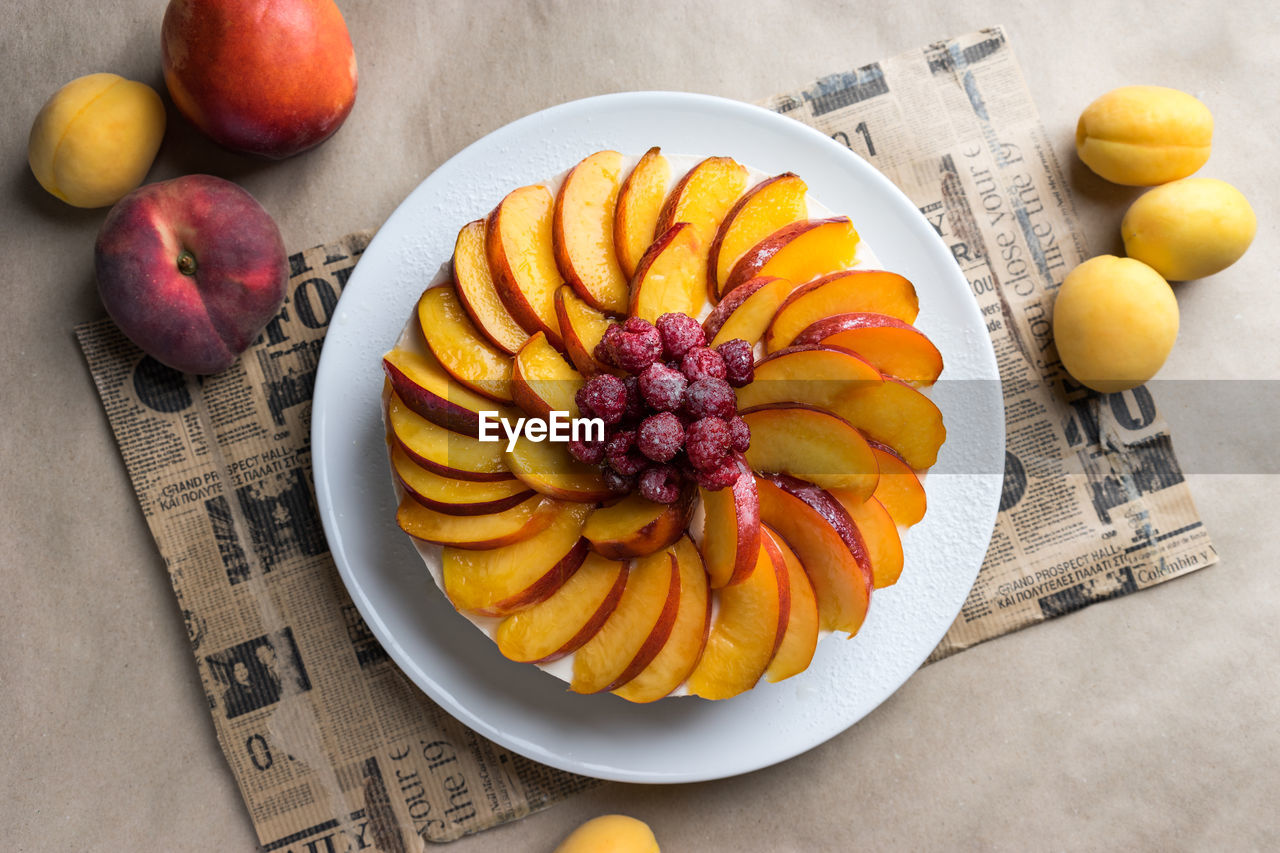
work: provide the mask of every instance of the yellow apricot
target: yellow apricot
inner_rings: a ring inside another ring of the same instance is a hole
[[[561,842],[554,853],[659,853],[659,846],[649,826],[642,821],[625,815],[604,815],[585,822]]]
[[[1056,296],[1053,321],[1054,337],[1062,364],[1075,379],[1090,388],[1107,394],[1142,385],[1159,371],[1175,341],[1179,323],[1178,306],[1171,287],[1154,269],[1134,259],[1103,255],[1084,261],[1066,276]]]
[[[1118,184],[1133,186],[1152,186],[1186,177],[1197,171],[1210,157],[1213,122],[1212,114],[1203,103],[1191,95],[1175,89],[1156,86],[1129,86],[1116,89],[1096,99],[1082,113],[1077,124],[1076,147],[1080,159],[1101,177]]]
[[[35,119],[28,141],[28,164],[40,184],[53,195],[74,206],[90,208],[110,205],[141,184],[154,159],[167,124],[164,107],[159,95],[148,85],[105,72],[80,77],[63,86],[45,103]]]
[[[1191,178],[1170,183],[1146,192],[1131,205],[1122,222],[1121,230],[1126,252],[1130,257],[1146,263],[1169,281],[1182,281],[1206,277],[1224,269],[1239,259],[1249,247],[1256,233],[1257,219],[1245,197],[1231,184],[1213,178]]]

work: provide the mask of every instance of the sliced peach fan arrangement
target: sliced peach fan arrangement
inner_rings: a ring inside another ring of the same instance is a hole
[[[720,700],[804,672],[823,633],[858,634],[876,590],[895,583],[905,567],[900,533],[925,516],[926,496],[919,475],[933,465],[946,435],[941,413],[926,394],[944,366],[937,348],[913,324],[919,309],[915,288],[904,276],[878,269],[848,217],[829,215],[796,174],[766,177],[726,157],[666,157],[656,147],[637,159],[609,150],[590,155],[557,181],[514,189],[487,217],[460,228],[448,277],[425,289],[397,345],[385,357],[384,413],[401,528],[415,540],[437,583],[457,610],[488,634],[507,658],[540,666],[581,694],[609,691],[636,703],[682,694]],[[481,430],[486,418],[550,421],[555,413],[604,425],[564,441],[535,441],[530,430],[494,441]]]

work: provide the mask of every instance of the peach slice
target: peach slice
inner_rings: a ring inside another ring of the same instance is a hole
[[[680,569],[680,599],[669,636],[659,652],[641,671],[613,691],[630,702],[647,703],[664,697],[686,680],[701,656],[707,639],[711,612],[711,602],[706,573],[696,548],[687,536],[678,541],[672,549]]]
[[[544,333],[538,332],[531,336],[515,357],[512,372],[511,389],[516,403],[528,414],[545,420],[549,419],[551,410],[567,412],[575,419],[580,413],[574,396],[586,381],[548,341]]]
[[[775,476],[757,479],[762,523],[778,532],[795,553],[812,583],[818,606],[820,627],[825,630],[844,631],[851,636],[857,633],[866,616],[873,587],[871,569],[866,552],[848,515],[840,505],[824,491],[791,478]]]
[[[807,211],[805,182],[793,173],[787,172],[763,181],[744,194],[725,216],[711,245],[708,258],[708,276],[716,297],[723,293],[734,264],[750,249],[767,237],[785,226],[805,218]]]
[[[824,410],[812,408],[775,406],[755,409],[742,415],[751,431],[751,443],[744,457],[755,472],[787,474],[828,489],[841,489],[864,500],[873,494],[879,477],[879,471],[875,456],[860,432],[848,423]]]
[[[557,265],[565,281],[588,303],[599,310],[620,313],[626,310],[629,291],[628,280],[618,262],[614,244],[615,207],[618,195],[622,156],[618,151],[601,151],[589,156],[576,165],[565,178],[556,197],[553,213],[553,243]]]
[[[790,612],[790,582],[787,576],[787,564],[772,538],[763,536],[757,554],[757,560],[752,572],[742,583],[719,590],[719,607],[702,655],[687,682],[688,689],[694,695],[713,700],[730,698],[752,688],[766,671],[785,634]]]
[[[671,172],[670,163],[661,155],[659,147],[652,147],[640,160],[620,187],[617,199],[614,223],[614,244],[621,270],[628,279],[632,279],[642,256],[656,236],[656,227],[666,194]]]
[[[412,461],[399,444],[394,443],[390,451],[392,466],[400,483],[409,495],[430,509],[454,515],[476,515],[497,513],[521,503],[534,494],[533,490],[518,480],[482,481],[460,480],[442,476],[419,466]]]
[[[393,391],[387,403],[387,419],[392,435],[408,456],[418,465],[439,475],[463,480],[484,481],[509,480],[514,478],[504,462],[501,444],[496,442],[482,442],[475,438],[448,430],[412,411]]]
[[[663,313],[676,312],[697,316],[705,298],[699,288],[703,279],[699,272],[706,260],[698,250],[698,245],[692,224],[681,222],[664,231],[653,243],[640,260],[632,284],[630,299],[630,314],[654,323]]]
[[[811,281],[793,290],[778,311],[765,334],[766,349],[771,352],[790,346],[798,334],[817,321],[839,314],[869,312],[884,314],[912,324],[918,313],[918,299],[914,286],[905,278],[895,273],[875,270],[847,270]]]
[[[817,277],[854,266],[860,237],[847,216],[828,219],[794,222],[766,237],[751,248],[736,262],[723,287],[722,294],[729,292],[753,278],[764,275],[784,278],[797,283],[807,282]]]
[[[429,349],[448,373],[459,382],[474,391],[502,403],[512,403],[511,374],[512,358],[496,348],[480,334],[468,317],[452,286],[436,286],[425,291],[418,302],[417,313],[419,324]]]
[[[476,220],[461,228],[456,241],[451,266],[453,283],[460,301],[477,328],[497,347],[505,353],[514,355],[529,335],[512,316],[501,300],[490,272],[485,247],[485,220]]]
[[[732,487],[714,491],[699,489],[704,513],[704,524],[701,541],[701,550],[712,588],[720,588],[743,581],[753,570],[758,558],[760,536],[759,507],[755,480],[744,459],[740,455],[736,460],[742,473]]]
[[[850,351],[818,345],[789,347],[771,355],[756,364],[754,381],[737,390],[738,408],[743,412],[771,405],[793,403],[821,408],[845,420],[868,436],[893,448],[916,470],[933,465],[946,435],[941,413],[930,399],[912,387],[894,378],[883,380],[879,371]]]
[[[910,526],[922,520],[927,510],[927,496],[918,475],[892,448],[873,440],[868,440],[876,457],[881,476],[873,496],[884,506],[897,525]]]
[[[496,406],[492,401],[470,390],[452,378],[433,355],[427,350],[419,331],[414,331],[419,346],[412,348],[395,348],[383,358],[384,369],[396,393],[411,410],[425,418],[451,431],[474,437],[479,436],[479,412],[496,410]]]
[[[880,373],[866,361],[847,351],[818,345],[807,345],[777,352],[756,363],[753,382],[736,390],[739,411],[770,405],[794,403],[818,406],[834,412],[834,401],[867,388],[873,388],[883,383]]]
[[[670,635],[679,610],[682,574],[680,564],[671,547],[634,561],[620,600],[610,616],[592,638],[576,651],[570,690],[579,693],[593,693],[615,689],[639,674],[659,653]]]
[[[588,305],[566,284],[558,289],[555,296],[555,306],[566,352],[576,369],[585,377],[604,372],[616,372],[595,358],[594,351],[610,323],[605,315]]]
[[[721,223],[745,189],[749,175],[745,167],[728,157],[710,157],[697,164],[680,179],[667,197],[657,222],[656,233],[660,234],[677,223],[686,222],[692,226],[701,262],[694,285],[697,296],[693,311],[685,312],[696,317],[700,312],[705,298],[716,296],[715,289],[710,286],[708,275],[708,255]]]
[[[546,599],[562,586],[580,566],[588,552],[586,541],[579,534],[590,508],[584,504],[564,503],[559,505],[556,515],[545,529],[530,537],[499,548],[483,551],[446,547],[442,554],[442,569],[445,591],[457,610],[493,616],[503,616]]]
[[[834,528],[852,554],[868,587],[873,584],[873,572],[869,553],[858,529],[840,502],[829,492],[813,484],[785,474],[767,475],[768,480],[788,494],[798,498],[812,508]]]
[[[748,170],[730,157],[709,157],[695,165],[679,180],[668,195],[659,215],[654,233],[660,233],[678,222],[687,222],[693,224],[700,243],[705,243],[709,249],[721,222],[742,194],[748,179]]]
[[[862,431],[870,438],[887,445],[899,454],[910,467],[919,470],[928,468],[936,462],[938,452],[947,437],[941,412],[928,397],[900,380],[889,378],[879,385],[867,387],[834,400],[826,408]]]
[[[547,663],[568,655],[584,644],[598,631],[620,600],[627,578],[627,563],[607,559],[597,554],[588,554],[579,568],[554,594],[539,603],[506,617],[496,628],[494,638],[502,654],[511,660],[535,663]]]
[[[506,510],[493,514],[461,516],[443,513],[428,508],[406,494],[398,506],[397,521],[400,528],[414,538],[427,542],[471,550],[490,550],[526,539],[545,529],[556,515],[557,502],[542,496],[534,496]]]
[[[902,380],[916,387],[933,385],[943,368],[943,360],[937,348],[926,336],[913,326],[888,315],[862,312],[835,315],[814,322],[797,335],[793,345],[817,343],[853,351],[884,373]]]
[[[622,559],[646,555],[667,547],[679,539],[686,529],[692,511],[694,491],[687,488],[676,503],[667,504],[650,501],[636,492],[611,505],[595,509],[587,521],[583,533],[590,543],[594,551],[612,559]]]
[[[854,494],[839,490],[831,490],[830,494],[842,505],[857,528],[861,539],[867,551],[873,574],[873,586],[878,589],[894,584],[900,576],[904,565],[903,548],[896,524],[883,505],[873,497],[863,500]]]
[[[785,632],[765,673],[765,679],[771,683],[783,680],[804,671],[812,661],[818,638],[819,621],[817,603],[813,587],[799,559],[779,534],[767,526],[762,526],[762,534],[772,542],[785,562],[789,584],[790,606]]]
[[[606,486],[599,468],[579,462],[570,456],[564,443],[548,441],[534,442],[522,434],[512,451],[505,452],[505,459],[509,468],[517,478],[539,493],[564,500],[592,502],[612,497],[613,493]]]
[[[488,217],[485,242],[486,254],[497,291],[506,308],[527,332],[543,331],[557,348],[562,343],[554,307],[554,292],[563,282],[555,261],[553,243],[553,198],[545,185],[520,187],[508,194]]]
[[[713,309],[704,321],[704,333],[713,346],[718,346],[725,341],[736,338],[745,340],[754,346],[761,340],[777,309],[796,285],[785,279],[761,277],[753,279],[727,294]]]

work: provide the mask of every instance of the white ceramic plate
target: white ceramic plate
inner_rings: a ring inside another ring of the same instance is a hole
[[[325,342],[315,388],[312,435],[315,482],[321,516],[340,575],[370,628],[404,672],[444,709],[480,734],[532,759],[563,769],[605,779],[654,783],[696,781],[732,776],[786,760],[838,734],[874,709],[918,668],[954,620],[985,556],[1002,485],[1004,420],[994,352],[966,281],[933,229],[899,190],[859,157],[806,125],[757,107],[713,97],[678,93],[626,93],[575,101],[523,118],[470,145],[423,181],[384,224],[358,264],[341,298]],[[896,586],[875,592],[867,623],[853,641],[825,638],[806,673],[719,703],[684,697],[636,706],[612,695],[579,696],[536,668],[507,661],[437,590],[409,539],[397,529],[380,412],[381,356],[394,343],[421,290],[450,256],[458,228],[486,214],[511,188],[555,176],[589,153],[606,148],[637,154],[656,144],[670,153],[729,156],[769,173],[797,171],[820,203],[848,216],[885,266],[916,283],[922,308],[918,323],[941,349],[947,367],[933,397],[944,412],[949,438],[927,480],[929,514],[905,536],[906,570]]]

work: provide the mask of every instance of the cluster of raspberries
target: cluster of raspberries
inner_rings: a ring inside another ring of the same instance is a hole
[[[741,472],[734,454],[746,451],[751,440],[748,426],[737,414],[734,389],[752,381],[754,356],[751,345],[737,338],[713,348],[708,347],[702,325],[683,313],[666,313],[654,324],[633,316],[620,325],[610,325],[594,353],[600,362],[630,374],[624,378],[608,374],[595,375],[579,391],[575,399],[583,416],[600,418],[606,425],[604,441],[571,441],[567,449],[578,461],[602,466],[609,489],[622,494],[637,489],[650,501],[669,503],[676,501],[689,480],[713,491],[733,485]]]

